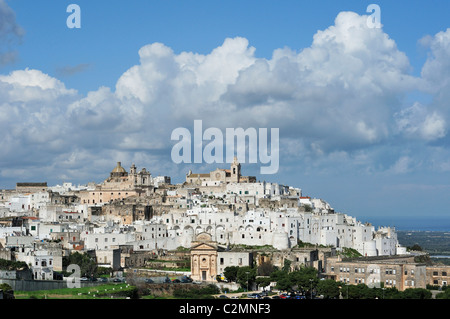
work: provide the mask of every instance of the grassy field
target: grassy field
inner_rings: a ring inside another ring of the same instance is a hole
[[[132,295],[136,289],[136,288],[125,283],[120,284],[106,284],[93,287],[75,288],[68,288],[51,290],[31,291],[15,291],[14,295],[16,299],[29,299],[33,298],[40,299],[104,299],[119,298],[124,299]]]

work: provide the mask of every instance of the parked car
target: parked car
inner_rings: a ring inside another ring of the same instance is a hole
[[[123,282],[125,281],[121,278],[116,277],[116,278],[113,279],[113,282]]]
[[[184,276],[181,278],[181,282],[184,283],[191,283],[193,281],[190,277],[186,276]]]
[[[225,295],[220,295],[219,298],[222,299],[230,299]]]
[[[251,293],[247,295],[249,298],[258,299],[260,298],[260,295],[256,293]]]
[[[152,279],[148,278],[146,278],[145,281],[145,283],[154,283],[154,281]]]
[[[174,279],[173,281],[172,279],[172,283],[180,283],[182,282],[178,279]]]

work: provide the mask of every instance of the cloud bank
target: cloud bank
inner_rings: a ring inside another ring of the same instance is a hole
[[[83,97],[75,89],[66,88],[63,82],[34,69],[18,70],[0,77],[0,149],[0,164],[4,169],[0,173],[4,179],[16,179],[18,172],[26,179],[40,179],[57,174],[57,178],[84,181],[105,176],[105,172],[117,161],[145,166],[157,174],[184,176],[184,168],[170,162],[171,132],[178,127],[191,128],[195,119],[202,119],[204,127],[280,128],[280,174],[300,169],[304,171],[338,171],[403,174],[415,169],[450,170],[443,160],[449,156],[448,127],[450,120],[450,29],[419,40],[429,50],[429,56],[419,77],[413,76],[408,58],[382,28],[368,28],[366,16],[350,12],[341,12],[330,27],[314,34],[310,47],[297,50],[285,47],[275,50],[270,59],[255,57],[256,50],[247,39],[240,37],[225,39],[222,45],[205,55],[192,52],[177,53],[162,43],[152,43],[139,49],[139,62],[121,75],[114,88],[101,87]],[[433,100],[427,105],[419,101],[408,104],[406,97],[415,91],[431,95]],[[0,0],[0,14],[4,14]],[[0,36],[5,27],[0,25]],[[427,158],[420,156],[426,150]]]

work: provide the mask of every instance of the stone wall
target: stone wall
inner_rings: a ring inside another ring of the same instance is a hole
[[[0,279],[0,284],[5,283],[11,286],[14,291],[31,291],[44,290],[59,289],[68,288],[66,281],[36,280],[22,280],[4,279]],[[100,283],[94,282],[80,282],[81,287],[90,287],[98,285]]]

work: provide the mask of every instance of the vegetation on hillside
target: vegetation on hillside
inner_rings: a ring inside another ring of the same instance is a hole
[[[2,259],[0,259],[0,270],[10,270],[8,271],[15,270],[24,270],[29,268],[26,262],[20,261],[14,261]]]

